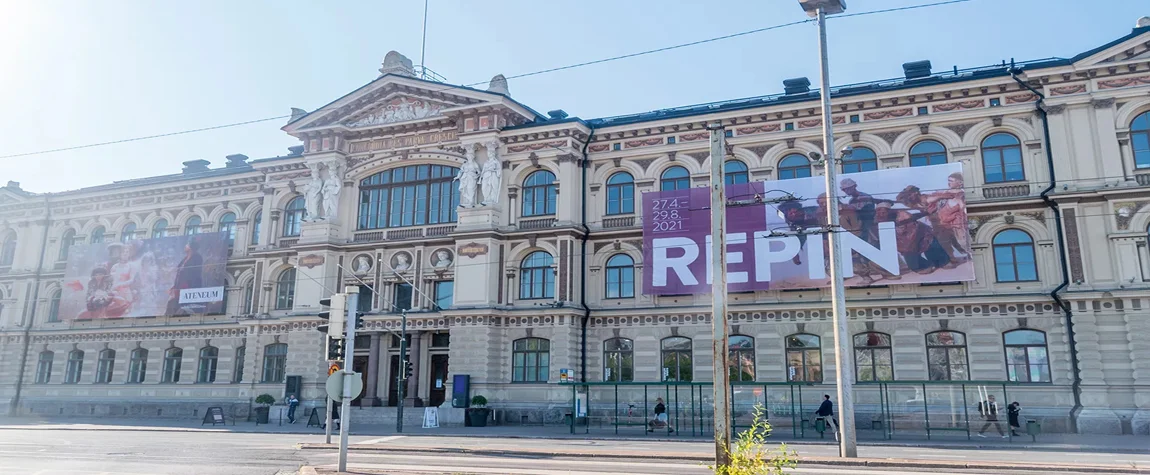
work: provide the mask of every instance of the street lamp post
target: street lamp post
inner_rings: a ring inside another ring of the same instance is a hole
[[[824,170],[827,199],[828,230],[832,285],[831,289],[836,363],[838,411],[840,436],[839,448],[841,457],[857,457],[853,396],[853,366],[849,360],[852,354],[850,346],[851,342],[847,327],[844,279],[842,268],[839,218],[837,175],[832,125],[826,29],[826,15],[844,12],[846,7],[845,0],[799,0],[800,5],[811,16],[816,18],[819,32],[820,82],[824,151]]]

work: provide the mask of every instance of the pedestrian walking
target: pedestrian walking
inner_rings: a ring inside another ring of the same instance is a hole
[[[1020,429],[1020,412],[1021,410],[1019,402],[1015,401],[1008,405],[1008,422],[1012,436],[1021,436],[1015,429]]]
[[[1004,432],[998,418],[998,408],[994,395],[988,395],[985,401],[978,402],[978,409],[979,413],[986,421],[977,435],[986,438],[985,431],[993,425],[1001,437],[1005,438],[1009,437]]]
[[[333,425],[333,430],[340,430],[340,416],[338,410],[338,404],[332,404],[331,409],[331,417]],[[320,425],[321,430],[326,429],[326,423]]]
[[[288,406],[288,410],[287,417],[290,424],[295,424],[295,414],[300,401],[294,394],[290,394],[287,400]]]
[[[654,410],[654,419],[648,422],[648,432],[653,432],[657,428],[666,427],[669,434],[674,432],[674,428],[670,425],[666,407],[662,398],[658,397],[656,400],[656,404]]]
[[[838,424],[834,417],[833,404],[830,399],[830,395],[824,395],[824,399],[820,406],[816,412],[816,420],[823,420],[828,426],[832,428],[835,439],[838,440]]]

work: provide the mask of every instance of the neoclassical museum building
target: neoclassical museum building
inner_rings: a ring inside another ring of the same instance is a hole
[[[357,404],[365,414],[396,405],[451,407],[452,376],[470,375],[471,394],[482,394],[512,422],[550,422],[570,407],[573,390],[559,380],[605,382],[711,381],[710,295],[650,295],[643,293],[642,192],[709,186],[708,123],[725,126],[727,184],[822,175],[821,113],[818,92],[804,80],[787,80],[784,93],[598,119],[579,119],[557,110],[542,114],[515,100],[502,75],[479,89],[420,78],[408,59],[392,51],[376,79],[311,112],[297,109],[282,130],[301,141],[285,155],[256,159],[237,153],[214,165],[205,159],[186,162],[178,173],[55,193],[24,190],[15,180],[0,189],[0,398],[17,414],[194,418],[210,406],[249,408],[256,395],[299,392],[306,408],[322,404],[328,365],[318,300],[349,286],[358,286],[365,325],[356,338],[354,365],[367,382]],[[833,122],[838,146],[853,146],[851,158],[835,164],[843,173],[961,162],[976,280],[919,286],[880,281],[846,291],[856,370],[861,380],[1004,382],[1046,431],[1147,434],[1150,427],[1150,116],[1150,26],[1141,26],[1114,41],[1069,58],[934,72],[927,61],[908,62],[898,78],[833,88]],[[60,312],[69,252],[78,246],[200,233],[227,233],[225,313],[82,319]],[[738,381],[810,383],[816,399],[833,384],[836,366],[827,288],[730,293],[732,357]],[[400,310],[406,310],[413,374],[403,399],[398,387]],[[460,182],[461,168],[481,178]]]

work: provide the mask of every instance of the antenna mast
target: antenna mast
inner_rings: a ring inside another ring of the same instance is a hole
[[[421,79],[427,79],[427,69],[425,63],[427,28],[428,6],[429,0],[425,0],[425,8],[423,20],[422,43],[421,48],[420,71],[420,75]]]

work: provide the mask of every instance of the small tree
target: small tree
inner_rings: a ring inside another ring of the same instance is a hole
[[[485,408],[488,402],[484,396],[480,395],[475,395],[471,400],[471,406],[478,408]]]
[[[776,448],[769,448],[766,440],[770,435],[772,428],[765,416],[765,408],[760,404],[756,404],[753,411],[753,421],[751,427],[740,433],[732,448],[727,448],[727,454],[731,464],[722,466],[707,466],[717,475],[781,475],[786,473],[786,469],[794,468],[797,464],[797,453],[789,449],[786,444],[781,444]]]
[[[261,394],[255,398],[255,403],[263,405],[270,406],[275,403],[275,398],[268,394]]]

